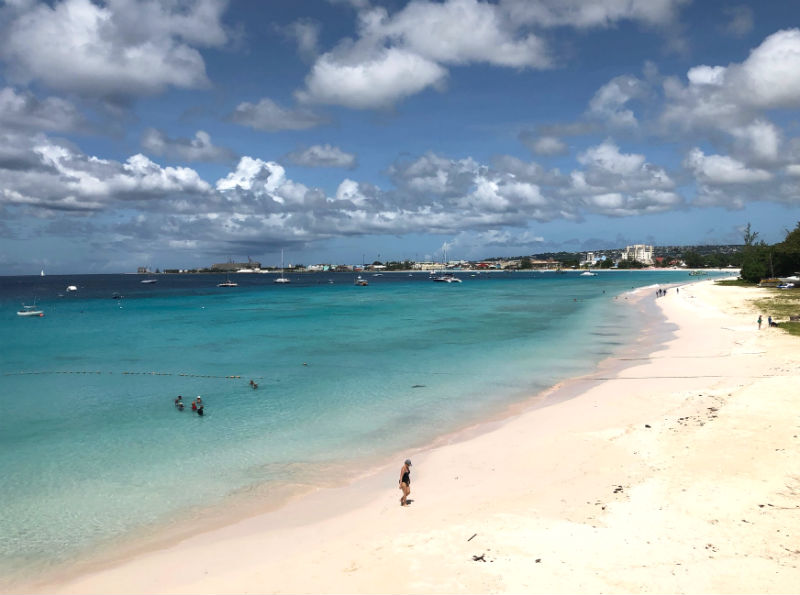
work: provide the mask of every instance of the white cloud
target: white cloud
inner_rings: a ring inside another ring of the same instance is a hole
[[[327,144],[323,145],[315,145],[302,150],[290,153],[286,156],[292,163],[303,166],[310,167],[330,167],[355,168],[357,161],[355,155],[344,151],[338,147]]]
[[[447,76],[446,70],[434,62],[414,53],[394,48],[382,48],[364,60],[354,61],[349,57],[330,53],[325,54],[315,63],[306,79],[306,89],[297,92],[298,99],[303,102],[340,105],[357,109],[390,108],[397,100],[417,93],[429,87],[439,87]]]
[[[631,176],[640,172],[645,162],[645,156],[637,154],[622,154],[619,149],[612,141],[606,141],[601,144],[590,148],[579,154],[577,158],[579,163],[590,168],[621,176]]]
[[[609,27],[623,20],[631,20],[654,26],[664,26],[674,21],[681,6],[687,4],[690,0],[594,0],[590,2],[583,0],[500,0],[500,7],[516,21],[548,27],[571,26],[578,28]]]
[[[235,158],[235,154],[229,149],[215,146],[212,142],[209,134],[201,130],[196,132],[194,138],[171,138],[161,131],[149,127],[143,134],[142,145],[144,149],[156,155],[164,155],[187,161],[222,162],[230,161]]]
[[[644,98],[648,95],[648,90],[645,84],[634,76],[617,76],[601,87],[595,94],[589,104],[588,116],[601,120],[611,127],[632,128],[637,127],[638,122],[632,110],[625,107],[630,101]]]
[[[243,102],[238,105],[230,116],[231,121],[259,130],[274,132],[282,130],[302,130],[315,127],[325,123],[326,119],[305,108],[295,109],[285,109],[270,99],[264,98],[257,103]]]
[[[389,39],[410,51],[436,62],[447,64],[460,64],[472,62],[488,63],[500,66],[546,68],[552,64],[544,42],[532,33],[519,35],[513,22],[504,18],[504,14],[495,5],[475,0],[448,0],[442,3],[419,1],[409,3],[400,11],[391,17],[382,9],[378,9],[375,15],[367,20],[365,36]]]
[[[38,131],[71,131],[85,126],[83,117],[73,104],[60,98],[50,97],[40,101],[31,93],[26,91],[18,92],[10,87],[0,88],[0,126],[7,128],[22,129],[30,129]]]
[[[132,97],[158,93],[168,86],[187,88],[201,87],[208,83],[203,58],[194,46],[220,46],[227,40],[219,18],[226,3],[220,0],[198,0],[169,4],[147,0],[136,1],[112,0],[102,5],[86,0],[62,0],[50,5],[33,1],[5,6],[0,55],[9,65],[12,78],[26,83],[36,80],[56,89],[117,101],[125,101]]]
[[[800,108],[800,29],[789,29],[776,32],[765,39],[762,44],[753,50],[745,61],[739,66],[730,67],[729,78],[731,89],[744,104],[763,109],[784,108]]]
[[[741,162],[728,156],[718,155],[705,155],[699,148],[695,148],[690,151],[685,160],[685,165],[694,172],[696,176],[701,182],[714,185],[735,184],[745,184],[769,181],[773,177],[771,173],[765,170],[748,168]]]
[[[4,199],[13,204],[38,207],[44,211],[63,210],[81,210],[86,211],[111,209],[123,203],[145,209],[175,210],[176,203],[187,196],[202,198],[207,197],[211,189],[194,170],[187,168],[160,167],[142,155],[134,155],[124,163],[87,156],[67,145],[56,143],[44,137],[38,137],[25,148],[27,168],[8,169],[0,167],[0,186],[5,188]]]
[[[520,139],[534,154],[543,156],[558,155],[566,154],[568,148],[565,142],[558,137],[545,135],[541,136],[528,132],[524,132],[520,134]]]

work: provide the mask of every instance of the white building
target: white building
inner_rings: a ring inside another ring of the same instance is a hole
[[[653,245],[648,245],[639,244],[635,245],[631,245],[627,246],[621,257],[626,260],[635,260],[644,264],[651,265],[653,264]]]

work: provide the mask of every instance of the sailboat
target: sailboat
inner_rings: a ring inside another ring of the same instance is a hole
[[[273,283],[279,283],[283,284],[286,283],[290,283],[290,280],[284,276],[284,263],[283,250],[281,250],[281,273],[280,277],[276,278]]]
[[[44,317],[44,312],[36,307],[36,300],[34,299],[33,305],[22,305],[22,309],[20,309],[17,313],[18,316],[31,317]]]
[[[446,270],[447,262],[446,249],[445,247],[443,254],[443,262],[442,264],[443,270],[439,272],[434,271],[431,275],[431,280],[435,282],[452,283],[461,283],[462,280]]]
[[[238,283],[231,281],[230,280],[227,274],[226,275],[226,281],[217,284],[217,287],[237,287]]]
[[[41,269],[40,274],[41,277],[44,277],[45,275],[44,269]]]

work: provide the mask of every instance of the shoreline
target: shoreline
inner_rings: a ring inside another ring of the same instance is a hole
[[[699,328],[692,295],[711,282],[700,281],[656,302],[674,328],[673,336],[652,342],[654,350],[639,360],[616,357],[601,372],[559,384],[540,395],[540,405],[520,405],[522,411],[457,433],[413,454],[412,507],[401,510],[391,489],[398,464],[389,464],[345,486],[317,490],[286,505],[280,512],[269,512],[189,537],[173,545],[138,555],[116,566],[24,590],[72,592],[398,592],[567,591],[642,590],[637,584],[598,582],[597,573],[570,580],[578,564],[554,569],[544,563],[558,557],[551,543],[563,543],[562,557],[574,557],[598,531],[616,529],[618,539],[636,527],[614,526],[615,516],[638,512],[648,519],[655,514],[634,496],[659,478],[654,469],[667,465],[670,459],[651,461],[663,446],[658,440],[708,425],[711,406],[721,415],[719,383],[734,382],[739,394],[762,380],[743,381],[739,365],[727,374],[709,374],[712,358],[730,364],[737,345],[730,342],[729,332],[741,333],[743,345],[753,336],[753,320],[746,329]],[[643,590],[718,591],[702,581],[693,586],[665,581]],[[541,567],[525,552],[538,541],[543,551]],[[676,375],[663,367],[670,360],[681,361],[682,374]],[[608,559],[607,546],[592,551],[593,559]],[[787,342],[773,331],[762,331],[774,344]],[[705,417],[705,423],[691,427],[685,420]],[[467,554],[473,550],[489,563],[476,562]],[[762,582],[755,590],[782,591]],[[698,369],[705,374],[687,375],[685,368]],[[666,416],[673,422],[662,427],[658,418]],[[571,389],[577,396],[556,398]],[[633,391],[639,396],[634,401],[623,392]],[[629,561],[619,559],[617,566],[630,567]],[[788,577],[797,584],[797,570]]]
[[[42,578],[35,580],[13,580],[0,587],[0,592],[19,593],[35,592],[41,588],[47,593],[56,585],[111,568],[130,559],[175,546],[183,541],[261,516],[277,513],[286,506],[320,491],[350,487],[365,479],[385,472],[394,465],[386,455],[354,463],[366,463],[366,468],[357,472],[346,470],[342,464],[338,471],[342,479],[333,483],[295,483],[275,485],[255,485],[239,494],[228,496],[224,501],[205,507],[200,507],[168,525],[146,526],[83,554],[71,561],[57,563],[48,568],[41,569]],[[582,384],[588,382],[602,370],[622,368],[629,366],[624,355],[636,348],[633,343],[626,343],[617,347],[612,355],[598,361],[590,371],[560,380],[553,385],[511,402],[479,419],[467,422],[463,425],[395,455],[392,461],[468,440],[499,427],[510,419],[530,410],[551,405],[551,399],[566,400],[578,393]],[[632,322],[650,321],[649,328],[657,325],[649,298],[649,292],[659,284],[627,289],[608,299],[620,301],[614,307],[625,307],[622,302],[629,299],[634,309],[625,315]],[[666,339],[663,332],[656,344],[649,345],[653,349]],[[677,283],[660,283],[661,287],[674,287]],[[265,489],[261,497],[252,495]],[[202,530],[196,527],[202,522]]]

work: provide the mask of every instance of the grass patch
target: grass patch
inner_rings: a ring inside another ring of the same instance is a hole
[[[723,280],[719,280],[715,281],[715,285],[726,286],[756,287],[757,284],[739,279],[727,279]]]
[[[800,322],[784,322],[779,324],[779,328],[792,335],[800,336]]]
[[[752,304],[775,320],[781,320],[784,322],[779,322],[779,328],[792,335],[800,336],[800,322],[788,322],[789,316],[796,316],[800,315],[800,290],[776,290],[770,290],[770,296],[753,301]]]

